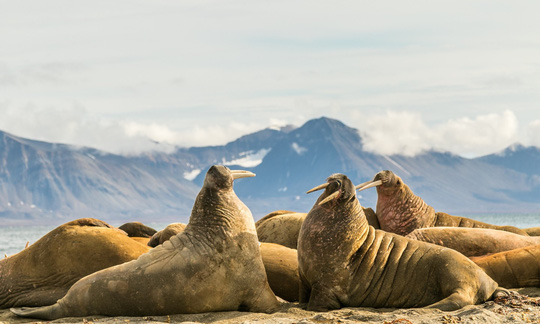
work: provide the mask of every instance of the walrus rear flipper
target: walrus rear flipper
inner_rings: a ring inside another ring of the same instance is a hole
[[[22,317],[28,317],[48,320],[52,320],[57,319],[63,317],[60,313],[59,306],[57,303],[52,305],[39,307],[30,307],[10,308],[10,311],[16,315]]]

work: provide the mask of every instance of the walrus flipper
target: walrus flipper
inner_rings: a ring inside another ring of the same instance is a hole
[[[38,307],[30,307],[10,308],[10,311],[16,315],[22,317],[26,317],[42,319],[47,320],[53,320],[58,318],[63,317],[60,313],[59,307],[58,303],[53,305]]]
[[[464,306],[474,304],[473,300],[466,300],[464,292],[457,291],[449,296],[437,302],[430,305],[426,306],[426,308],[434,308],[439,309],[443,311],[451,311],[463,308]]]

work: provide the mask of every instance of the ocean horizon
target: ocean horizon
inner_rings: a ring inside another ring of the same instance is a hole
[[[10,256],[23,250],[27,245],[33,244],[59,225],[9,225],[7,226],[0,226],[0,257]],[[521,228],[540,227],[540,213],[523,213],[509,214],[506,213],[502,214],[486,214],[462,215],[462,216],[488,223],[498,225],[508,225]],[[149,222],[144,224],[159,231],[169,224],[167,223]],[[123,223],[108,222],[114,226],[119,226]]]

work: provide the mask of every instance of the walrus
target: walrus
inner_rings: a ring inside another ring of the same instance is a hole
[[[129,237],[140,237],[149,238],[157,232],[156,230],[140,222],[135,221],[133,222],[129,222],[119,226],[119,228],[127,233]]]
[[[261,242],[276,243],[293,249],[297,248],[298,235],[302,224],[307,214],[307,213],[294,212],[292,211],[279,210],[268,214],[256,222],[256,226],[259,239]],[[370,208],[363,208],[365,214],[368,220],[368,223],[376,228],[380,228],[374,211]]]
[[[278,244],[261,242],[260,246],[261,254],[270,287],[276,295],[287,301],[292,302],[298,301],[299,291],[299,281],[297,251],[292,249]]]
[[[185,228],[188,225],[181,223],[173,223],[168,225],[162,230],[158,231],[154,234],[153,235],[148,242],[147,245],[151,247],[155,247],[167,241],[173,236],[177,235],[179,233],[183,232]]]
[[[511,232],[527,236],[528,234],[523,230],[513,226],[502,226],[494,225],[459,216],[454,216],[440,212],[435,212],[434,208],[425,203],[420,197],[415,195],[409,187],[404,183],[402,179],[391,171],[386,170],[377,173],[372,181],[369,181],[357,186],[359,191],[361,191],[372,187],[376,187],[378,195],[376,210],[376,214],[382,230],[404,236],[416,229],[420,228],[444,226],[449,227],[487,228]]]
[[[298,301],[298,296],[299,282],[296,250],[278,244],[261,242],[260,245],[260,251],[265,270],[270,287],[275,294],[283,299],[291,302]],[[167,241],[172,237],[184,231],[186,225],[181,223],[174,223],[168,225],[165,229],[157,232],[152,238],[148,245],[154,247]]]
[[[377,308],[420,307],[429,307],[448,311],[458,309],[468,305],[483,302],[492,297],[494,293],[502,295],[506,292],[479,267],[466,257],[454,250],[432,244],[413,240],[394,234],[375,229],[369,225],[357,198],[355,186],[344,174],[334,174],[327,179],[327,183],[309,191],[325,189],[309,212],[301,228],[298,241],[298,263],[300,279],[300,291],[299,302],[307,305],[307,310],[324,311],[345,307],[373,307]]]
[[[70,287],[79,279],[96,271],[136,259],[142,254],[150,251],[149,247],[136,242],[127,236],[126,233],[100,220],[91,218],[83,218],[66,223],[54,229],[45,235],[36,242],[20,252],[4,259],[0,260],[0,308],[27,306],[40,306],[53,304],[65,295]]]
[[[453,249],[463,254],[468,257],[475,256],[479,256],[517,249],[518,248],[540,244],[540,237],[530,236],[525,236],[505,231],[482,228],[441,227],[418,228],[405,236],[409,238],[439,245]]]
[[[486,256],[476,257],[470,258],[479,266],[492,278],[501,286],[506,288],[529,287],[540,287],[540,245],[535,245],[498,253]]]
[[[53,305],[37,308],[11,308],[12,312],[20,316],[48,319],[94,315],[117,316],[137,316],[236,310],[245,310],[255,312],[274,312],[281,306],[268,284],[261,257],[253,218],[250,211],[236,195],[233,189],[233,180],[240,178],[254,176],[251,172],[238,170],[232,171],[224,166],[212,166],[207,172],[202,188],[195,201],[189,222],[184,231],[135,260],[100,271],[85,277],[74,284],[63,298]]]
[[[526,228],[524,229],[530,237],[531,236],[540,236],[540,227],[532,227],[530,228]]]

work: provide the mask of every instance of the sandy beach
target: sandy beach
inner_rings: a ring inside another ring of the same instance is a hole
[[[79,318],[62,318],[49,323],[180,323],[188,322],[195,323],[313,323],[353,323],[418,324],[423,323],[428,324],[443,323],[447,324],[462,323],[540,323],[540,288],[523,288],[514,290],[512,297],[488,302],[478,305],[468,306],[456,311],[448,312],[430,309],[384,309],[362,308],[346,308],[329,312],[312,312],[301,309],[297,303],[283,303],[280,311],[273,314],[253,313],[235,311],[231,312],[222,312],[160,316],[134,317],[111,317],[95,316]],[[17,317],[8,310],[1,310],[0,315],[0,323],[39,323],[39,321]]]

